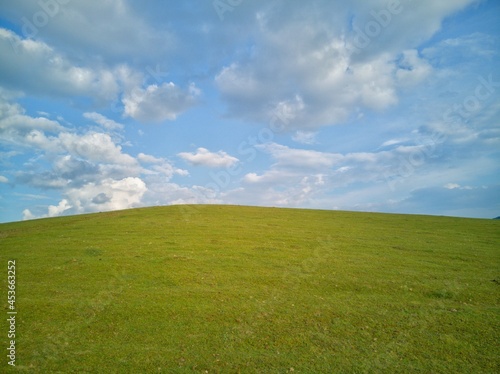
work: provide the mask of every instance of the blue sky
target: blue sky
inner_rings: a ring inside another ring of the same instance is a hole
[[[105,0],[97,3],[80,0],[19,0],[0,4],[0,222],[158,205],[212,203],[332,209],[491,218],[500,215],[500,73],[499,69],[500,5],[497,1],[456,0],[290,1],[279,0],[149,1]]]

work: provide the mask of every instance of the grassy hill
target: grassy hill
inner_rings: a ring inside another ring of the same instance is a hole
[[[3,354],[0,371],[24,372],[179,373],[367,373],[376,372],[489,373],[500,372],[499,332],[500,328],[500,227],[498,221],[459,218],[226,206],[172,206],[0,224],[4,318],[2,341],[7,349],[7,260],[16,259],[17,285],[16,368],[10,368]]]

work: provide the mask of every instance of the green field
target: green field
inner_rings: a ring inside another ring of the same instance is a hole
[[[16,260],[16,368],[9,367],[5,353],[0,364],[0,372],[55,373],[59,372],[98,373],[396,373],[500,373],[500,221],[443,217],[227,206],[170,206],[0,224],[0,242],[2,266],[3,351],[7,353],[7,261]]]

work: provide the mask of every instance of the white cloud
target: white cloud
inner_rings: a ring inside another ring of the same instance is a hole
[[[122,209],[141,205],[142,199],[148,190],[146,183],[142,180],[142,176],[149,178],[159,178],[157,183],[166,183],[175,175],[188,175],[187,171],[174,167],[168,160],[141,153],[135,158],[123,152],[122,148],[109,134],[90,130],[82,134],[45,118],[33,118],[24,114],[21,106],[8,103],[0,100],[0,142],[10,147],[21,147],[36,152],[37,157],[23,169],[16,171],[16,184],[24,184],[35,188],[59,190],[63,197],[58,204],[48,206],[46,213],[37,209],[36,214],[30,209],[24,210],[24,217],[28,219],[42,217],[107,210]],[[86,117],[96,121],[109,128],[119,128],[117,124],[96,113],[87,113]],[[0,183],[9,181],[1,176]],[[164,201],[168,201],[169,197],[163,196]]]
[[[250,196],[261,201],[261,189],[265,189],[264,195],[267,203],[271,202],[272,198],[281,203],[278,205],[295,206],[300,203],[306,203],[307,199],[312,199],[306,204],[311,205],[316,201],[327,201],[326,196],[337,191],[343,191],[348,187],[364,185],[382,185],[385,194],[395,184],[398,188],[404,179],[410,184],[419,168],[425,168],[427,163],[431,161],[422,146],[413,146],[397,147],[389,151],[345,153],[347,154],[322,152],[313,150],[295,149],[275,143],[269,143],[258,148],[270,154],[275,162],[269,169],[261,173],[253,172],[248,173],[243,177],[242,182],[245,187],[245,191],[234,191],[229,195],[235,199]],[[335,201],[334,205],[339,206],[340,201]]]
[[[24,127],[7,127],[8,131],[4,131],[0,128],[0,140],[9,144],[44,152],[48,155],[56,155],[67,154],[79,159],[85,160],[99,166],[102,170],[109,168],[108,164],[115,167],[119,167],[123,169],[127,169],[129,173],[139,169],[139,162],[131,156],[122,152],[121,146],[115,143],[109,134],[92,131],[82,134],[74,133],[55,122],[44,119],[34,119],[28,116],[22,116]],[[61,131],[56,135],[47,135],[43,129],[50,129],[48,130],[57,129]],[[0,120],[0,127],[4,123],[16,122],[10,117],[6,121]],[[20,117],[16,114],[14,118]]]
[[[454,189],[469,190],[473,189],[472,187],[468,186],[461,186],[460,184],[454,183],[448,183],[443,186],[446,189],[452,190]]]
[[[137,158],[138,158],[139,161],[143,163],[155,164],[162,163],[164,160],[160,158],[155,157],[151,155],[148,155],[143,153],[139,153]]]
[[[193,165],[210,167],[212,168],[229,167],[239,162],[239,160],[223,151],[211,152],[207,149],[203,148],[198,148],[195,153],[183,152],[178,154],[178,156]]]
[[[9,181],[7,177],[0,175],[0,183],[8,183]]]
[[[45,217],[53,217],[62,215],[92,212],[118,210],[136,207],[140,205],[142,197],[147,191],[147,186],[140,178],[134,177],[128,177],[120,180],[105,179],[95,183],[89,183],[78,188],[66,190],[63,194],[64,198],[56,205],[50,205],[47,209],[47,213],[38,215],[33,214],[28,208],[23,211],[23,219],[31,219]]]
[[[43,38],[81,58],[94,57],[109,60],[115,60],[133,58],[137,60],[146,61],[153,57],[161,56],[171,49],[175,41],[173,35],[160,26],[154,27],[148,24],[141,16],[140,7],[135,9],[125,0],[103,0],[98,5],[84,0],[58,1],[42,1],[18,0],[3,4],[3,12],[14,24],[18,24],[24,37],[29,38]],[[41,13],[45,15],[46,21],[40,24],[41,16],[38,21],[34,19],[35,15]],[[52,9],[47,11],[47,6]]]
[[[316,132],[298,131],[296,133],[292,135],[292,140],[293,140],[298,143],[311,145],[316,143],[316,137],[317,133]]]
[[[390,139],[386,141],[380,146],[383,147],[387,147],[403,143],[407,141],[407,139]]]
[[[56,133],[64,129],[58,122],[42,117],[33,117],[25,115],[25,110],[19,105],[10,103],[0,94],[0,136],[4,137],[16,142],[19,141],[20,134],[25,134],[32,130],[45,131],[52,133]]]
[[[250,184],[262,186],[264,185],[271,186],[279,186],[285,184],[289,186],[295,183],[290,183],[298,178],[302,174],[296,171],[294,172],[274,168],[266,171],[260,175],[256,173],[250,173],[246,174],[243,178],[243,182],[246,184]]]
[[[103,68],[94,68],[75,65],[62,55],[43,42],[35,40],[23,39],[9,30],[0,28],[0,50],[4,51],[0,56],[0,68],[4,73],[0,77],[0,83],[6,87],[36,94],[61,97],[82,95],[91,97],[99,101],[110,101],[117,97],[119,90],[119,84],[113,71]],[[17,46],[14,50],[11,45]]]
[[[382,110],[397,103],[396,82],[393,76],[395,68],[390,55],[380,55],[367,62],[350,62],[342,42],[338,41],[321,46],[317,46],[318,50],[312,49],[315,43],[302,36],[296,42],[301,44],[302,54],[301,59],[293,58],[284,38],[268,37],[275,45],[269,46],[269,50],[246,63],[235,63],[222,69],[215,79],[216,84],[229,105],[229,114],[249,119],[268,123],[272,121],[277,122],[286,130],[310,131],[326,125],[341,123],[349,118],[350,114],[361,105],[376,110]],[[281,66],[275,66],[274,60],[283,62]],[[293,84],[290,83],[290,77],[294,77]],[[309,35],[311,39],[318,35]]]
[[[127,93],[122,100],[125,107],[124,111],[126,115],[140,121],[151,122],[161,122],[165,120],[175,120],[177,116],[184,112],[191,107],[195,105],[196,99],[200,92],[193,83],[187,90],[183,90],[171,82],[158,85],[154,84],[148,86],[144,89],[138,88],[134,89]]]
[[[60,202],[57,206],[51,205],[48,208],[48,212],[47,216],[49,217],[53,217],[58,216],[62,214],[66,211],[72,208],[72,207],[66,199],[64,199],[60,201]]]
[[[259,205],[270,206],[287,206],[291,207],[302,206],[310,206],[319,195],[325,191],[326,184],[325,175],[318,173],[294,173],[274,170],[266,173],[260,176],[254,173],[247,174],[244,178],[244,188],[234,189],[224,194],[225,200],[231,203]]]
[[[47,44],[39,40],[23,39],[11,31],[0,28],[0,47],[5,53],[0,54],[0,69],[4,74],[0,75],[0,85],[13,90],[20,90],[31,95],[38,95],[62,98],[90,98],[93,105],[108,105],[116,102],[121,93],[123,108],[119,104],[116,110],[123,110],[125,115],[141,121],[160,122],[166,120],[175,120],[179,115],[195,105],[201,92],[193,82],[185,90],[172,83],[161,83],[158,79],[163,78],[150,68],[143,71],[137,71],[124,64],[118,64],[110,68],[99,62],[89,61],[87,65],[71,60]],[[122,125],[96,112],[88,112],[83,115],[108,130],[123,130]],[[158,83],[143,86],[152,77]],[[15,49],[10,45],[16,45]]]
[[[70,154],[95,162],[117,164],[133,167],[138,165],[137,161],[131,156],[122,152],[121,146],[114,143],[110,135],[96,132],[90,132],[83,135],[68,133],[60,133],[58,139],[61,147]]]
[[[249,173],[244,176],[244,181],[248,183],[256,183],[262,180],[262,176],[260,176],[255,173]]]
[[[37,217],[28,209],[24,209],[22,213],[23,215],[23,220],[27,220],[36,219]]]
[[[303,98],[299,95],[295,95],[294,99],[285,100],[281,101],[276,104],[274,108],[271,112],[269,116],[271,118],[276,118],[282,121],[285,125],[291,122],[298,121],[303,117],[306,109]]]
[[[104,129],[112,131],[115,130],[122,130],[124,129],[124,125],[116,122],[98,113],[94,112],[87,112],[82,115],[86,118],[102,126]]]
[[[460,188],[460,185],[455,183],[449,183],[443,186],[445,187],[443,188],[450,189]]]
[[[143,173],[149,175],[161,175],[169,180],[175,175],[186,176],[190,173],[186,170],[176,168],[167,160],[163,158],[154,157],[154,156],[142,153],[138,153],[137,160],[143,164],[149,165],[148,168],[143,170]]]
[[[90,183],[80,188],[68,190],[65,194],[70,202],[78,213],[97,211],[105,211],[123,209],[139,206],[143,195],[147,192],[147,186],[140,178],[134,177],[129,177],[119,180],[105,179],[96,183]]]
[[[444,18],[475,2],[475,0],[462,0],[437,4],[430,0],[415,2],[400,2],[398,12],[389,14],[387,1],[377,1],[366,2],[350,2],[348,7],[345,2],[319,1],[307,6],[299,3],[275,3],[271,6],[260,9],[257,16],[253,39],[258,41],[244,54],[239,54],[216,74],[215,82],[226,102],[229,115],[251,121],[269,123],[278,117],[287,131],[312,131],[324,126],[346,122],[356,113],[365,108],[378,111],[386,110],[400,101],[398,89],[419,84],[433,73],[431,66],[424,56],[419,56],[415,48],[438,30]],[[356,32],[375,22],[373,14],[379,15],[382,11],[390,15],[386,25],[378,25],[381,31],[371,37],[367,46],[354,53]]]

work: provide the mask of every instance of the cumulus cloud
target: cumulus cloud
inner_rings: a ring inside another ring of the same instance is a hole
[[[23,220],[30,220],[38,218],[38,217],[33,214],[30,210],[31,209],[24,209],[22,213],[23,216]]]
[[[19,105],[0,100],[0,142],[10,147],[34,150],[39,156],[31,163],[27,163],[24,169],[12,172],[15,176],[15,183],[26,185],[35,188],[56,190],[60,191],[62,198],[58,204],[48,206],[46,212],[25,210],[23,216],[27,219],[39,217],[49,217],[59,215],[129,208],[141,205],[143,197],[149,190],[143,178],[150,178],[156,186],[167,182],[175,175],[188,175],[187,171],[175,167],[166,159],[142,153],[135,157],[124,152],[120,144],[107,133],[91,130],[80,133],[57,122],[43,118],[34,118],[24,114],[24,109]],[[87,113],[86,117],[95,121],[106,127],[119,128],[116,123],[96,113]],[[9,182],[6,177],[0,176],[0,184]],[[163,196],[163,202],[168,201],[168,196]]]
[[[108,179],[102,180],[96,183],[90,183],[80,188],[66,191],[65,194],[77,213],[92,211],[104,211],[131,208],[139,205],[143,195],[147,192],[147,187],[143,180],[137,177],[128,177],[120,180]]]
[[[109,134],[92,131],[82,134],[72,132],[58,124],[44,119],[34,119],[28,116],[25,116],[28,120],[24,122],[24,127],[5,127],[9,131],[4,131],[0,128],[0,140],[10,144],[14,144],[25,148],[28,147],[54,155],[65,153],[77,158],[87,160],[94,163],[121,165],[123,167],[133,168],[138,166],[138,162],[131,156],[122,152],[122,147],[114,142]],[[48,134],[42,129],[48,124],[51,130],[53,126],[61,130],[57,135]],[[0,120],[0,127],[2,122],[9,123],[13,122],[12,117],[4,121]]]
[[[380,55],[367,62],[354,63],[350,61],[342,41],[338,40],[312,50],[315,44],[312,40],[302,37],[297,40],[305,56],[297,59],[294,51],[289,49],[284,38],[270,38],[273,45],[266,54],[258,55],[251,62],[233,64],[222,69],[215,79],[217,85],[228,105],[229,114],[252,120],[267,122],[278,121],[287,130],[311,131],[325,125],[336,124],[346,121],[359,105],[370,109],[381,110],[397,103],[396,83],[393,77],[395,67],[389,55]],[[269,60],[283,61],[283,65],[278,67]]]
[[[17,142],[19,136],[24,135],[33,130],[44,131],[51,133],[55,133],[60,131],[64,128],[57,122],[43,117],[33,117],[26,115],[24,109],[18,104],[10,103],[0,93],[0,133],[2,138]]]
[[[41,95],[63,97],[68,96],[89,96],[100,101],[109,101],[117,97],[119,90],[119,84],[113,71],[109,69],[76,65],[42,41],[21,38],[10,30],[0,28],[0,50],[4,51],[0,56],[0,68],[3,72],[0,79],[0,83],[5,87]],[[15,45],[17,50],[13,49],[11,45]]]
[[[143,170],[143,174],[160,176],[169,180],[175,175],[186,176],[190,173],[186,170],[174,167],[174,165],[166,159],[162,158],[158,158],[153,156],[142,153],[140,153],[137,158],[141,163],[149,166]]]
[[[11,22],[20,26],[23,37],[28,38],[42,38],[70,52],[75,56],[83,59],[92,56],[112,61],[129,58],[139,59],[144,62],[152,56],[159,57],[174,46],[175,37],[161,26],[155,28],[148,24],[140,14],[140,9],[135,9],[125,0],[105,0],[100,2],[98,7],[84,0],[59,1],[47,2],[43,1],[17,0],[19,1],[5,3],[2,8],[5,15]],[[37,13],[44,14],[45,21],[41,22],[42,18],[34,19]]]
[[[51,205],[48,208],[48,212],[47,216],[50,217],[58,216],[62,214],[66,211],[72,208],[72,207],[66,199],[64,199],[60,201],[60,202],[57,206]]]
[[[42,153],[36,166],[22,170],[16,172],[16,182],[38,188],[63,190],[69,188],[78,188],[90,182],[95,182],[107,178],[119,179],[131,175],[139,175],[143,170],[135,158],[119,151],[119,146],[113,143],[102,143],[96,142],[95,154],[92,154],[93,143],[89,140],[94,134],[79,135],[75,134],[69,134],[72,138],[65,147],[61,146],[53,149],[41,148]],[[82,146],[76,146],[71,141],[78,142],[78,139],[82,139]],[[42,165],[49,161],[50,168],[46,169]],[[58,143],[60,138],[54,138],[53,142]],[[104,140],[109,135],[103,133]],[[61,134],[61,138],[65,139],[65,134]]]
[[[58,138],[61,147],[70,154],[95,162],[118,164],[132,167],[137,165],[137,161],[131,156],[122,152],[122,149],[120,145],[115,144],[110,135],[104,133],[90,132],[82,135],[69,133],[61,133]]]
[[[83,97],[90,98],[94,106],[114,104],[117,110],[123,110],[125,115],[141,121],[150,122],[160,122],[166,120],[175,120],[177,116],[196,104],[200,91],[193,82],[185,90],[170,82],[161,84],[162,75],[158,76],[154,70],[137,71],[123,63],[108,67],[98,62],[91,61],[87,64],[70,59],[42,41],[22,38],[10,30],[0,28],[0,50],[4,51],[0,56],[0,69],[5,73],[0,76],[0,84],[5,88],[35,95],[77,99]],[[83,116],[108,130],[123,130],[122,125],[96,112],[86,112]],[[156,84],[146,84],[152,77],[156,80]],[[116,103],[121,95],[121,105]]]
[[[200,92],[193,83],[185,91],[171,82],[158,85],[154,84],[146,87],[145,89],[137,88],[127,93],[122,100],[125,108],[124,111],[126,115],[140,121],[149,122],[161,122],[165,120],[174,120],[183,112],[195,105],[196,99]]]
[[[198,148],[195,153],[183,152],[178,154],[178,156],[193,165],[210,167],[212,168],[229,167],[239,162],[239,160],[223,151],[211,152],[207,149],[203,148]]]
[[[419,56],[414,48],[438,30],[444,18],[475,2],[471,0],[438,3],[429,0],[418,2],[400,2],[398,9],[391,13],[387,2],[379,0],[367,2],[350,2],[348,7],[342,2],[315,1],[312,5],[280,3],[259,10],[254,29],[256,44],[244,57],[236,58],[220,70],[214,79],[227,105],[228,115],[252,121],[269,122],[278,116],[286,130],[311,131],[323,126],[345,122],[358,110],[384,110],[398,103],[398,88],[419,84],[434,71],[424,56]],[[361,49],[356,41],[360,39],[359,32],[367,39]],[[365,35],[367,27],[372,27],[369,37]],[[376,36],[373,31],[373,25],[377,25]]]
[[[65,190],[63,194],[65,197],[56,205],[50,205],[47,209],[47,213],[36,215],[32,213],[29,209],[24,210],[23,215],[24,220],[45,217],[53,217],[61,215],[75,214],[91,212],[117,210],[131,208],[139,206],[143,196],[147,191],[146,185],[140,178],[134,177],[128,177],[120,180],[105,179],[95,183],[89,183],[78,188]]]

